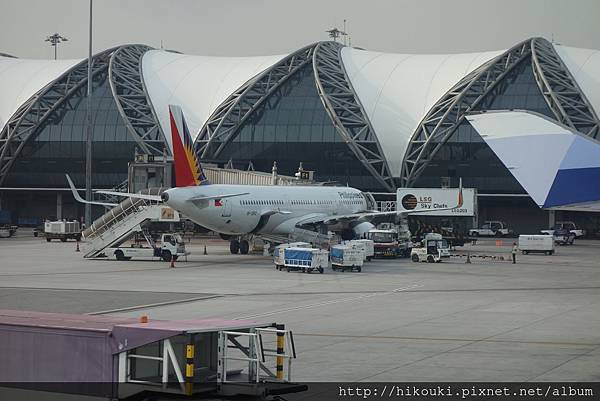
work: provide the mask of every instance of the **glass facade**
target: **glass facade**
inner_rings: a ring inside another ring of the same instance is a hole
[[[302,161],[304,170],[315,170],[315,179],[322,181],[335,181],[343,185],[347,184],[365,189],[376,190],[381,189],[379,184],[358,160],[337,132],[319,97],[314,79],[312,66],[308,65],[292,77],[256,111],[253,115],[240,129],[237,137],[230,142],[217,157],[207,161],[224,165],[231,159],[235,168],[247,169],[250,160],[257,171],[271,172],[273,161],[277,161],[278,173],[286,175],[293,175]]]
[[[7,176],[3,186],[10,187],[67,187],[65,173],[69,173],[77,186],[83,187],[85,182],[86,108],[85,85],[82,94],[72,96],[68,101],[69,107],[62,106],[55,112],[55,116],[47,120],[39,130],[34,140],[28,141]],[[93,141],[93,188],[111,188],[127,179],[127,164],[134,159],[135,142],[128,133],[114,101],[106,74],[102,74],[93,82],[92,103]]]
[[[438,187],[441,183],[440,177],[451,177],[453,186],[457,184],[458,177],[462,177],[464,186],[478,188],[479,192],[486,193],[524,193],[523,189],[493,152],[486,144],[469,122],[464,120],[448,141],[440,150],[416,182],[415,187]],[[535,81],[530,60],[526,59],[517,67],[510,74],[500,86],[497,91],[487,96],[478,107],[479,111],[487,110],[518,109],[537,112],[552,118],[553,114],[547,105]]]

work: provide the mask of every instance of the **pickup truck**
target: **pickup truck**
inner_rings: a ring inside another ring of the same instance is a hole
[[[576,239],[585,236],[586,231],[577,227],[574,222],[570,221],[558,221],[553,228],[546,230],[541,230],[542,234],[550,235],[554,235],[554,230],[567,230],[574,234]]]
[[[468,233],[470,237],[488,236],[489,237],[502,237],[512,235],[513,231],[507,227],[506,223],[499,221],[486,221],[480,228],[476,228],[470,229]]]

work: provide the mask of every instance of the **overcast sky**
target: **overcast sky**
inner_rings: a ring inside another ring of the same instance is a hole
[[[151,46],[168,48],[191,54],[206,55],[263,55],[288,53],[310,43],[328,38],[324,31],[335,26],[342,28],[345,18],[353,45],[372,50],[402,53],[449,53],[503,49],[531,36],[542,36],[570,46],[600,49],[600,0],[285,0],[94,0],[94,52],[124,43],[143,43]],[[0,0],[0,51],[24,58],[53,58],[52,48],[43,39],[56,31],[70,40],[59,46],[59,58],[82,58],[87,56],[88,0]]]

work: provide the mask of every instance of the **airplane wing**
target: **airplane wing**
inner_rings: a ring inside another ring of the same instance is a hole
[[[76,201],[81,203],[88,204],[92,204],[97,205],[113,207],[117,205],[113,203],[94,201],[89,201],[84,199],[80,196],[69,175],[65,174],[72,193]]]
[[[157,195],[142,194],[136,193],[128,193],[124,192],[112,191],[99,190],[94,192],[100,193],[117,196],[127,197],[139,199],[143,199],[153,201],[162,201],[161,196]]]
[[[457,203],[451,207],[426,210],[420,209],[408,211],[389,211],[385,212],[373,211],[367,211],[343,215],[337,215],[317,216],[306,219],[298,223],[298,225],[317,224],[333,225],[336,224],[354,221],[361,222],[370,222],[375,219],[400,215],[414,214],[419,213],[419,214],[436,211],[449,210],[462,207],[463,203],[462,179],[460,178],[459,183]]]

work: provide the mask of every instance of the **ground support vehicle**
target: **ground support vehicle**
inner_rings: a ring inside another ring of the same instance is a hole
[[[533,253],[543,253],[547,255],[552,255],[555,251],[555,244],[554,237],[549,235],[520,235],[518,241],[518,247],[520,251],[524,254]]]
[[[566,229],[561,228],[559,229],[555,229],[553,234],[554,240],[555,243],[561,245],[571,245],[574,243],[576,236],[573,232]]]
[[[146,240],[146,244],[135,243],[128,246],[121,246],[114,248],[107,248],[110,254],[114,255],[117,260],[124,261],[134,258],[160,258],[166,262],[175,261],[180,257],[189,255],[184,242],[180,235],[170,233],[166,234],[162,234],[160,241],[155,242],[147,232],[143,232]]]
[[[330,253],[330,257],[332,270],[337,271],[337,270],[344,271],[348,270],[361,272],[364,261],[364,251],[359,247],[348,244],[349,245],[335,245],[331,247]]]
[[[479,228],[474,228],[469,230],[468,234],[472,237],[486,236],[491,237],[503,237],[508,236],[513,234],[513,230],[509,229],[506,223],[499,221],[487,221]]]
[[[580,238],[586,236],[586,231],[576,226],[575,222],[569,221],[559,221],[555,223],[554,227],[547,230],[541,230],[541,234],[555,235],[555,231],[560,230],[566,230],[573,234],[576,238]]]
[[[448,242],[444,239],[441,234],[431,233],[426,234],[420,245],[412,248],[411,255],[411,260],[414,262],[440,263],[444,259],[450,257]]]
[[[364,257],[364,261],[371,261],[374,256],[374,242],[369,239],[358,239],[344,242],[343,245],[349,245],[357,247],[363,251]]]
[[[315,271],[317,271],[322,274],[324,270],[329,264],[329,252],[327,251],[313,248],[290,247],[284,249],[284,267],[288,272],[298,270],[308,273]]]
[[[8,238],[13,236],[17,230],[18,227],[13,225],[4,225],[0,226],[0,238]]]
[[[372,229],[367,234],[367,238],[374,242],[374,257],[389,257],[393,258],[402,257],[407,257],[410,253],[410,245],[409,241],[399,241],[398,234],[395,230],[381,229]]]
[[[46,237],[46,241],[49,242],[53,239],[58,239],[63,242],[65,242],[69,239],[73,239],[80,242],[82,236],[81,231],[80,223],[76,220],[71,221],[61,220],[58,221],[46,221],[44,225],[44,236]]]
[[[286,243],[278,245],[274,248],[273,255],[273,259],[275,266],[277,270],[281,270],[284,266],[285,262],[284,257],[284,249],[292,247],[310,247],[310,244],[305,242],[293,242],[291,243]]]

